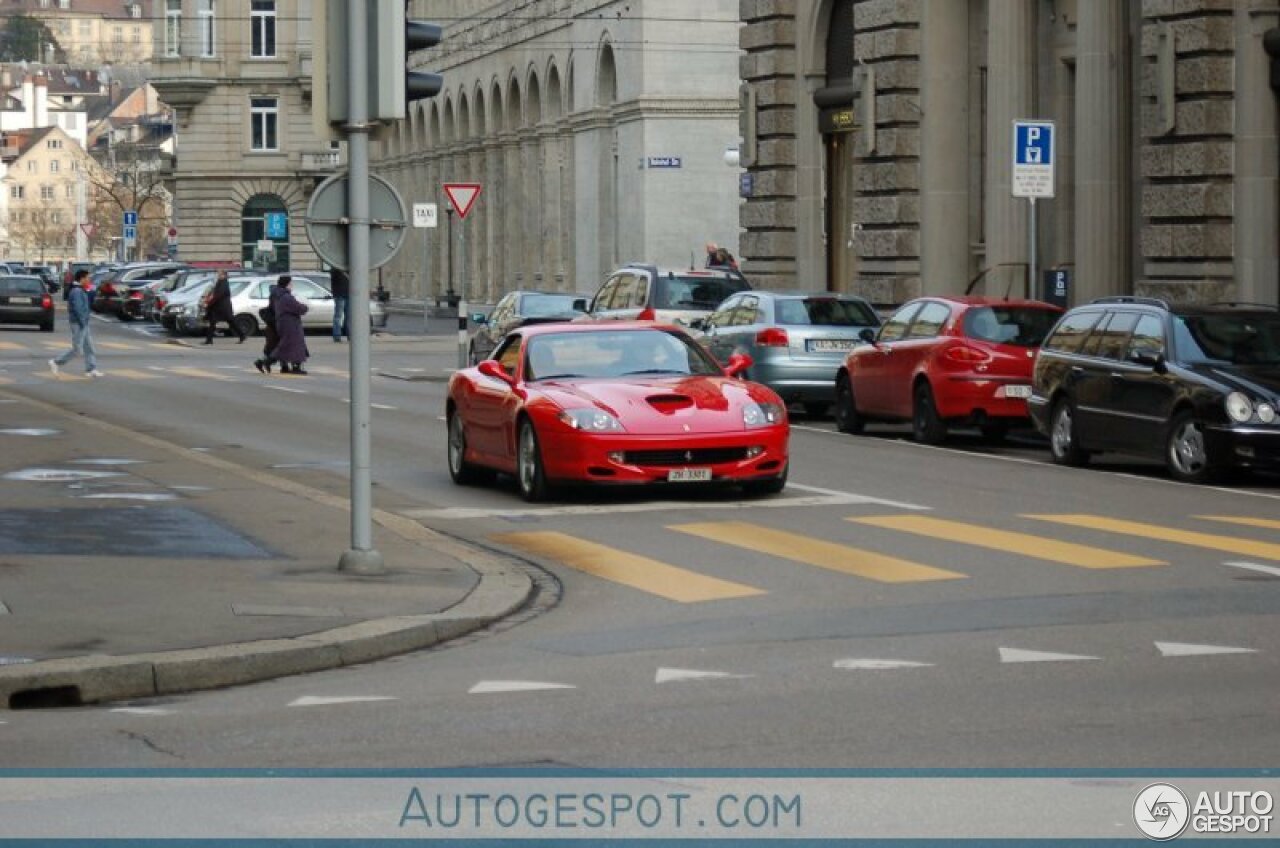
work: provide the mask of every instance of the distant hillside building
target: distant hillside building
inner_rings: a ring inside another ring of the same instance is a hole
[[[16,15],[25,15],[42,21],[58,41],[67,62],[81,66],[96,66],[107,63],[122,64],[136,64],[150,62],[153,48],[152,21],[146,13],[143,0],[0,0],[0,20]],[[51,62],[51,57],[40,57]]]

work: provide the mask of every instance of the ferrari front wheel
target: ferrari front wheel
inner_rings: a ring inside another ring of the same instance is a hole
[[[527,502],[537,502],[547,499],[550,489],[546,477],[538,437],[530,420],[524,418],[520,425],[517,446],[517,479],[521,495]]]

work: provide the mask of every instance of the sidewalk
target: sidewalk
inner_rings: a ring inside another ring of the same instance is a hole
[[[351,544],[346,477],[316,471],[251,468],[0,389],[0,704],[0,708],[90,703],[219,687],[363,662],[429,646],[484,626],[522,607],[533,591],[528,576],[503,559],[451,539],[374,505],[374,540],[387,566],[386,576],[351,576],[337,571],[338,558]]]

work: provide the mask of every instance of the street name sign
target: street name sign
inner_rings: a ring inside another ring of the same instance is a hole
[[[443,189],[453,209],[458,214],[460,219],[465,219],[482,189],[481,183],[443,183]]]
[[[1054,123],[1049,121],[1014,120],[1013,125],[1013,165],[1011,185],[1013,197],[1036,198],[1054,198],[1054,166],[1055,142]]]
[[[656,168],[677,169],[682,168],[682,157],[676,156],[651,156],[647,158],[647,167],[652,169]]]

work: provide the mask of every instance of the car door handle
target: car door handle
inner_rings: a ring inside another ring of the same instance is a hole
[[[1110,377],[1114,380],[1120,380],[1124,379],[1126,375],[1122,373],[1118,372],[1110,372]]]
[[[1084,373],[1084,369],[1080,366],[1072,366],[1070,369],[1070,373],[1076,376],[1080,375]]]

